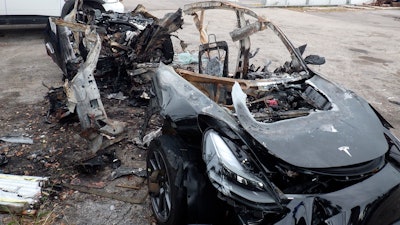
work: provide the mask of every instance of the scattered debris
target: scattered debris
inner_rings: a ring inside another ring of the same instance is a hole
[[[120,167],[121,163],[121,162],[117,157],[116,159],[116,155],[115,151],[111,152],[110,152],[95,156],[95,157],[88,159],[81,163],[77,165],[78,170],[84,173],[91,174],[95,174],[105,166],[110,165],[113,169]]]
[[[0,158],[0,166],[7,164],[9,161],[5,153],[1,153]]]
[[[79,186],[90,188],[102,189],[103,188],[106,186],[106,183],[102,181],[95,182],[91,181],[86,181],[88,180],[84,179],[75,178],[70,181],[70,185]]]
[[[114,135],[118,135],[124,131],[124,123],[114,122],[107,117],[94,76],[94,71],[96,67],[101,48],[101,41],[99,36],[92,27],[54,19],[55,24],[70,28],[76,37],[84,34],[82,40],[88,49],[86,56],[86,60],[75,64],[76,72],[71,81],[66,78],[63,90],[65,94],[60,96],[60,89],[52,90],[48,96],[52,103],[49,112],[54,112],[60,109],[68,108],[68,115],[76,112],[79,118],[82,129],[82,136],[90,141],[89,155],[94,155],[101,147],[103,140],[102,131],[106,131]],[[59,98],[65,96],[67,101]],[[56,104],[61,101],[67,105],[60,104]]]
[[[103,190],[95,188],[91,188],[83,186],[67,184],[68,183],[63,183],[63,186],[68,188],[71,189],[84,193],[96,195],[103,197],[121,201],[133,204],[142,204],[146,201],[147,195],[139,196],[136,198],[132,197],[128,198],[124,196],[123,196],[119,193],[110,193],[105,190]]]
[[[124,95],[121,91],[117,93],[112,93],[108,95],[107,94],[107,99],[111,99],[124,100],[128,98],[129,97],[125,96]]]
[[[42,188],[46,186],[48,179],[44,177],[26,176],[11,175],[5,174],[0,174],[0,210],[5,212],[9,212],[19,214],[35,214],[36,210],[40,206],[41,192]]]
[[[116,169],[111,173],[110,180],[114,180],[118,178],[123,176],[134,175],[145,178],[147,177],[147,173],[145,169],[141,168],[130,168],[120,167]]]
[[[180,28],[183,24],[182,13],[180,9],[174,13],[170,13],[160,20],[149,13],[142,5],[138,5],[136,9],[128,13],[102,12],[93,9],[83,10],[79,8],[80,4],[76,3],[72,11],[64,18],[50,18],[48,26],[46,44],[57,51],[48,53],[63,71],[65,82],[63,89],[57,88],[51,88],[48,95],[50,102],[49,116],[54,113],[56,117],[61,119],[77,113],[82,129],[81,136],[89,141],[89,149],[82,149],[87,153],[82,155],[87,157],[75,159],[79,162],[92,158],[101,149],[106,147],[103,142],[105,137],[109,143],[117,143],[111,141],[124,132],[126,123],[112,120],[108,118],[101,99],[100,90],[111,92],[106,98],[122,100],[129,99],[131,105],[138,106],[147,105],[150,98],[150,79],[147,71],[155,66],[151,63],[157,63],[161,61],[165,63],[171,63],[174,55],[170,34]],[[58,34],[54,31],[53,27],[57,27]]]
[[[0,137],[0,140],[6,142],[14,143],[25,144],[33,144],[33,140],[30,138],[26,137],[19,135],[21,136],[14,136],[10,135],[8,136],[4,136]]]
[[[92,63],[95,69],[93,75],[100,88],[108,89],[113,93],[121,92],[130,99],[139,98],[142,92],[147,92],[149,87],[143,86],[143,83],[149,83],[150,79],[146,78],[145,72],[147,72],[146,68],[152,68],[145,63],[157,63],[161,61],[169,65],[173,60],[174,52],[170,36],[170,34],[180,28],[183,24],[182,11],[178,10],[174,13],[166,14],[164,18],[160,19],[150,14],[143,5],[138,5],[132,12],[126,13],[121,13],[107,12],[101,13],[95,10],[79,11],[80,16],[75,21],[69,20],[70,16],[66,16],[65,21],[58,19],[54,19],[50,21],[51,25],[57,25],[61,28],[67,26],[72,33],[68,31],[62,33],[62,37],[56,42],[49,37],[56,35],[49,29],[47,35],[47,43],[55,47],[60,51],[50,55],[63,71],[66,79],[71,80],[75,77],[81,64],[87,60],[87,56],[92,47],[84,44],[87,37],[77,34],[74,30],[84,30],[86,26],[94,25],[101,40],[101,49],[95,62]],[[68,43],[73,42],[73,45]]]
[[[116,187],[120,187],[130,189],[136,190],[140,190],[142,188],[138,186],[132,186],[120,184],[119,184],[117,185],[116,186]]]
[[[142,140],[141,140],[138,138],[137,137],[134,141],[139,147],[143,148],[147,148],[152,140],[157,137],[161,135],[162,133],[162,129],[160,128],[156,130],[151,132],[144,136]]]
[[[174,63],[181,65],[198,64],[199,62],[199,60],[198,55],[190,53],[191,52],[183,52],[178,54],[177,53],[177,58]]]
[[[73,114],[71,114],[67,106],[67,97],[64,91],[63,87],[53,88],[55,87],[49,87],[45,85],[44,86],[48,88],[49,91],[48,91],[46,96],[45,97],[49,102],[50,103],[45,120],[46,123],[51,124],[50,117],[50,115],[54,115],[54,116],[57,120],[61,122],[66,121],[68,117],[73,117]]]

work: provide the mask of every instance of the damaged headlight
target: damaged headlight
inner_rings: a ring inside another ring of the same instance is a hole
[[[265,190],[265,183],[253,173],[243,166],[248,163],[247,159],[243,159],[240,161],[235,155],[232,150],[218,133],[213,130],[210,130],[205,133],[203,141],[203,158],[207,166],[207,173],[214,187],[215,187],[226,196],[239,196],[253,202],[260,203],[272,203],[274,201]]]

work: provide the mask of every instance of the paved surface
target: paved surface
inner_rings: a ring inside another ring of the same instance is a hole
[[[327,61],[325,65],[313,67],[331,80],[354,91],[365,98],[395,126],[400,129],[400,105],[396,104],[400,97],[400,9],[351,9],[335,8],[305,9],[259,8],[255,10],[278,24],[295,45],[308,44],[307,54],[317,54],[326,57]],[[61,80],[61,72],[46,54],[42,38],[43,27],[0,27],[0,76],[2,80],[0,84],[0,101],[3,106],[12,107],[21,104],[35,104],[41,101],[47,90],[42,86],[42,82],[55,86],[59,85]],[[103,224],[106,220],[109,225],[114,222],[120,224],[144,224],[148,219],[149,210],[144,206],[135,206],[105,199],[93,199],[85,201],[81,196],[77,196],[72,209],[75,213],[68,217],[72,224]],[[133,9],[138,3],[142,3],[158,17],[194,1],[172,1],[124,0],[127,10]],[[226,29],[228,23],[234,24],[234,19],[230,20],[226,13],[219,15],[224,19],[224,23],[218,23],[219,17],[215,18],[222,31]],[[188,39],[189,44],[198,38],[196,33],[185,33],[179,30],[178,34]],[[185,16],[186,26],[193,26],[193,22]],[[399,130],[393,130],[399,136]],[[260,44],[267,40],[259,40]],[[88,221],[88,217],[96,219]]]

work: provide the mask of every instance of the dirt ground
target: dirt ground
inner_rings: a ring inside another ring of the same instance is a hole
[[[74,165],[74,156],[87,147],[86,141],[79,136],[80,128],[79,122],[59,123],[53,119],[46,123],[46,115],[49,105],[44,98],[48,90],[41,83],[54,87],[62,85],[62,73],[46,54],[43,42],[43,26],[0,26],[0,113],[0,136],[9,135],[20,135],[34,139],[32,145],[0,142],[0,153],[6,154],[10,161],[0,169],[4,173],[50,177],[54,187],[45,190],[49,194],[44,200],[39,214],[32,218],[20,220],[17,215],[0,214],[0,224],[150,224],[154,223],[149,205],[144,179],[136,176],[125,176],[110,182],[110,175],[113,170],[112,163],[107,163],[95,174],[85,174]],[[400,128],[400,65],[398,61],[400,54],[400,10],[392,8],[355,7],[347,8],[297,8],[293,9],[271,8],[256,8],[256,12],[275,22],[296,46],[308,43],[307,54],[317,54],[325,57],[327,61],[325,65],[313,67],[329,79],[357,93],[366,99],[396,128]],[[122,166],[129,168],[145,168],[146,150],[134,144],[144,115],[144,108],[129,106],[129,102],[102,99],[109,117],[127,122],[128,128],[123,140],[106,149],[106,153],[111,154],[115,152],[116,158],[120,159]],[[155,16],[161,16],[193,1],[143,1],[123,0],[127,10],[132,9],[139,3],[144,4]],[[61,182],[88,187],[93,193],[89,194],[74,190],[58,187]],[[198,37],[196,32],[177,31],[177,35],[189,43],[197,43]],[[220,23],[220,18],[216,17],[215,21],[222,31],[227,31],[227,23],[233,24],[236,20],[223,13],[224,22]],[[194,26],[191,18],[185,17],[185,26]],[[400,129],[393,129],[395,135],[400,136]],[[257,40],[258,44],[262,45],[268,40]],[[107,193],[108,197],[99,197],[103,194]]]

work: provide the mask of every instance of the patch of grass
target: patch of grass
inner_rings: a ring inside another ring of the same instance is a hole
[[[50,225],[55,224],[55,223],[57,219],[57,215],[52,211],[41,211],[36,213],[36,215],[18,215],[13,213],[9,213],[9,217],[5,217],[2,222],[2,224],[13,225]]]

